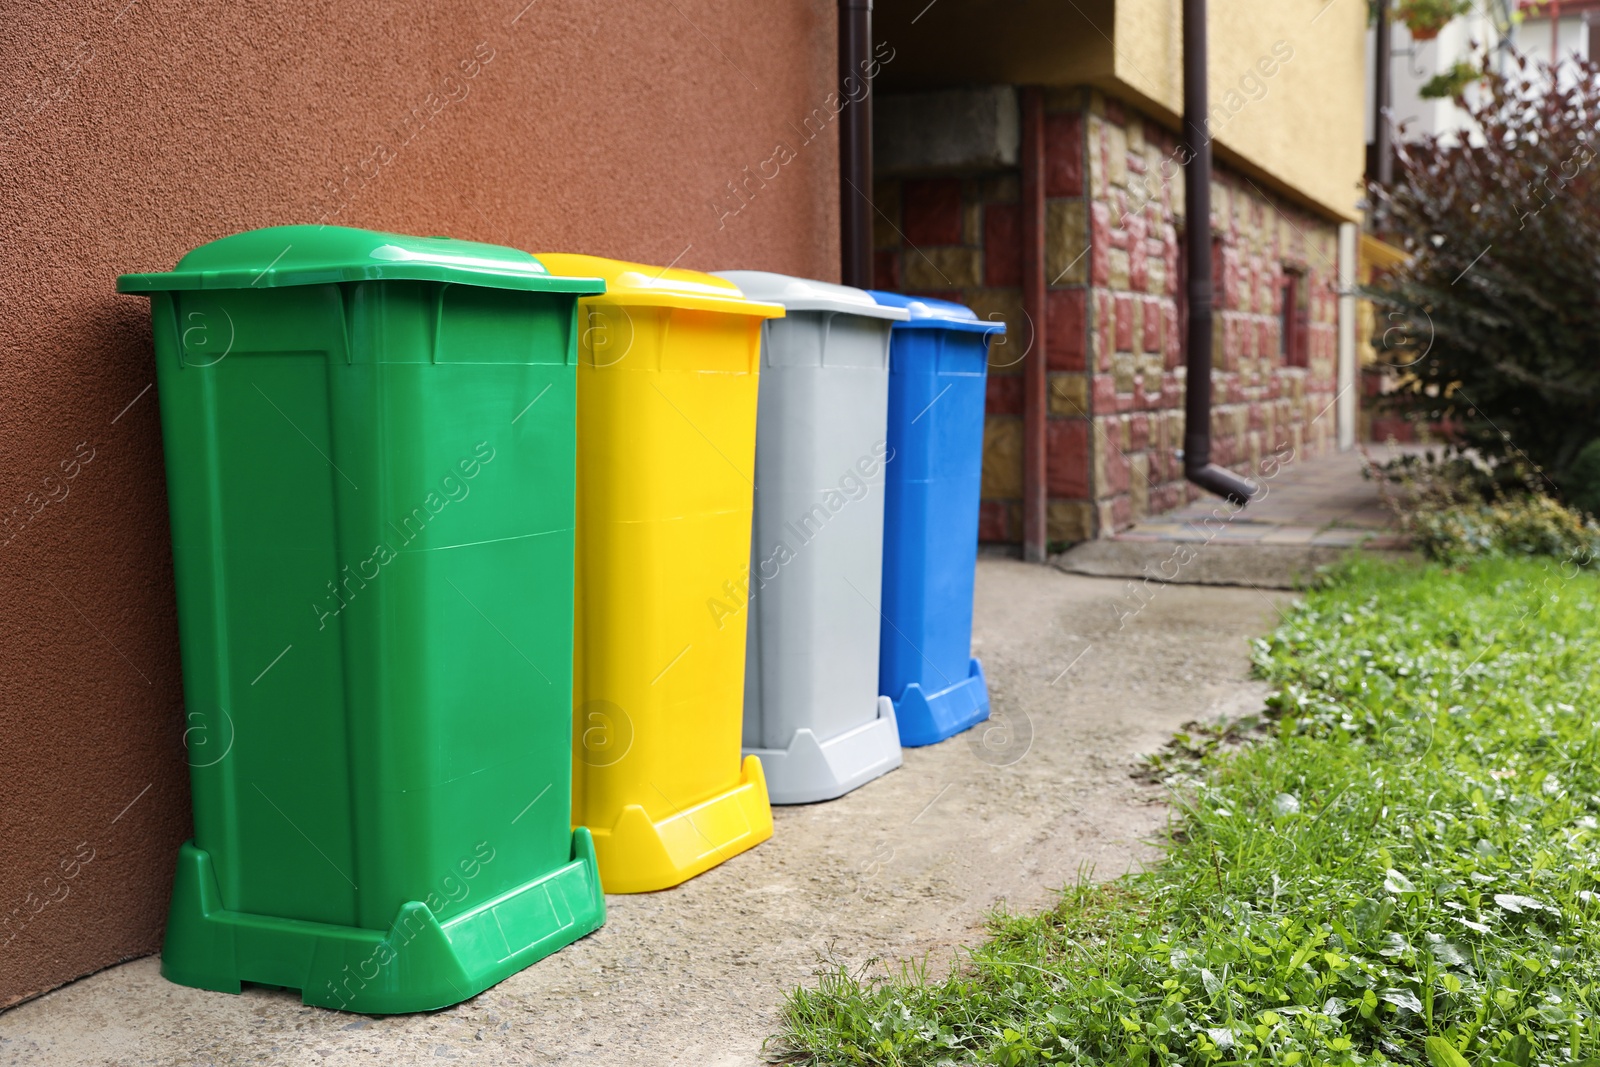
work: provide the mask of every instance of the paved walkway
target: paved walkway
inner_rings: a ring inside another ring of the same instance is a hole
[[[1410,541],[1398,530],[1395,517],[1381,502],[1378,481],[1362,476],[1369,463],[1384,463],[1401,451],[1392,446],[1369,446],[1286,465],[1256,478],[1264,493],[1241,511],[1209,495],[1181,509],[1146,519],[1110,538],[1082,543],[1054,558],[1053,563],[1070,572],[1106,577],[1145,578],[1169,582],[1290,588],[1352,549],[1405,551]],[[1178,551],[1183,544],[1204,546],[1187,552]]]
[[[988,672],[994,719],[938,745],[906,750],[904,767],[833,802],[777,809],[774,839],[671,891],[609,898],[605,928],[458,1006],[432,1013],[373,1018],[302,1006],[293,992],[252,986],[236,997],[181,987],[162,980],[154,957],[119,965],[0,1014],[0,1067],[419,1067],[451,1063],[617,1067],[760,1067],[762,1039],[778,1030],[784,993],[834,963],[855,968],[927,957],[934,975],[983,937],[982,918],[999,901],[1016,910],[1040,909],[1088,870],[1107,879],[1154,857],[1168,813],[1162,788],[1129,777],[1139,754],[1154,751],[1191,719],[1258,712],[1268,687],[1249,678],[1248,639],[1269,630],[1289,598],[1250,590],[1169,586],[1130,602],[1123,583],[1079,577],[1012,560],[983,560],[978,567],[974,649]]]
[[[1175,511],[1140,522],[1113,539],[1126,542],[1180,542],[1211,541],[1273,545],[1360,546],[1371,549],[1398,549],[1408,547],[1407,539],[1395,529],[1395,516],[1380,503],[1378,482],[1362,476],[1368,461],[1383,463],[1396,453],[1387,446],[1372,446],[1364,449],[1332,454],[1280,468],[1274,477],[1258,477],[1265,494],[1219,527],[1215,515],[1223,504],[1210,496]]]

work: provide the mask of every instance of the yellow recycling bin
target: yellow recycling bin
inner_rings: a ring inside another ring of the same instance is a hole
[[[783,306],[750,301],[731,283],[700,272],[659,268],[582,255],[539,255],[552,274],[605,278],[607,293],[579,303],[573,821],[593,834],[602,885],[607,892],[643,892],[676,885],[771,837],[773,821],[759,759],[740,759],[761,322],[784,315]]]

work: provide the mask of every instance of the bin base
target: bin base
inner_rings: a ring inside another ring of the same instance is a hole
[[[970,658],[968,677],[938,692],[927,695],[917,683],[911,683],[894,703],[899,726],[900,742],[905,747],[916,747],[937,743],[988,718],[989,702],[985,677],[979,659]]]
[[[628,805],[610,830],[592,828],[602,886],[609,893],[649,892],[675,886],[772,837],[773,823],[761,760],[749,755],[742,762],[740,782],[731,789],[653,823],[642,805]]]
[[[237,995],[245,982],[298,989],[305,1004],[371,1014],[435,1010],[464,1001],[600,927],[606,918],[593,843],[587,829],[575,830],[569,863],[440,923],[423,902],[406,902],[388,932],[230,911],[223,909],[210,855],[188,841],[181,847],[162,955],[161,974],[176,984]]]
[[[746,755],[759,757],[767,775],[771,803],[779,805],[814,803],[837,798],[902,765],[902,755],[893,702],[888,697],[878,696],[877,718],[822,742],[811,729],[797,729],[786,750],[746,748]]]

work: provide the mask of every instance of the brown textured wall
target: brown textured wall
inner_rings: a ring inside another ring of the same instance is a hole
[[[113,294],[118,272],[168,269],[187,248],[250,227],[322,220],[381,229],[595,253],[704,269],[745,267],[838,278],[837,151],[831,128],[807,144],[797,130],[834,87],[834,5],[828,0],[583,0],[202,4],[187,0],[92,0],[12,6],[0,26],[0,544],[0,1006],[159,945],[175,852],[190,826],[170,549],[146,301]],[[795,158],[760,172],[783,141]]]

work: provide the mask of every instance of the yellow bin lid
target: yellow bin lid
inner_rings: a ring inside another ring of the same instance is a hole
[[[783,305],[747,299],[734,283],[707,273],[683,269],[665,268],[582,254],[540,253],[535,256],[553,276],[606,279],[606,294],[585,298],[587,304],[630,306],[658,306],[720,312],[765,318],[785,317]]]

